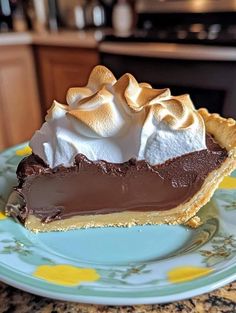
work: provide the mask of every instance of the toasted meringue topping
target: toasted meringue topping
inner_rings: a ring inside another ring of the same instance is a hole
[[[105,66],[96,66],[91,73],[87,86],[69,89],[67,96],[67,106],[54,101],[54,102],[46,117],[46,121],[40,130],[35,133],[30,143],[33,152],[39,156],[52,168],[60,165],[69,166],[73,165],[75,155],[81,153],[91,160],[104,160],[115,163],[121,163],[133,158],[140,160],[144,159],[152,165],[162,163],[169,159],[188,153],[206,149],[205,136],[205,127],[201,116],[195,109],[188,95],[172,96],[169,89],[153,89],[148,83],[138,83],[131,74],[125,74],[117,81],[114,76]]]

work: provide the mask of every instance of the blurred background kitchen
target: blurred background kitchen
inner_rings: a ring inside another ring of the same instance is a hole
[[[84,85],[92,68],[97,64],[107,65],[117,77],[128,71],[134,74],[139,81],[147,81],[157,88],[170,87],[173,94],[190,93],[196,107],[206,106],[211,112],[217,112],[227,117],[236,117],[236,0],[83,0],[0,0],[0,150],[29,139],[42,122],[44,116],[54,98],[63,104],[68,87]]]

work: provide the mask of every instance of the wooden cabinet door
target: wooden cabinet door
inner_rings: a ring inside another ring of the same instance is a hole
[[[3,111],[1,107],[1,104],[0,107],[0,151],[4,149],[6,146],[7,148],[7,139],[5,135],[5,130],[3,126],[3,122],[4,120],[3,115]]]
[[[34,67],[31,48],[28,46],[8,46],[0,48],[0,149],[2,149],[30,139],[34,132],[41,125],[41,112],[39,104]]]
[[[98,53],[96,49],[63,47],[54,47],[40,46],[36,48],[36,52],[39,68],[38,68],[40,76],[42,99],[45,111],[50,107],[54,99],[62,103],[65,103],[66,92],[71,87],[82,86],[86,84],[88,79],[89,74],[94,66],[98,64]]]

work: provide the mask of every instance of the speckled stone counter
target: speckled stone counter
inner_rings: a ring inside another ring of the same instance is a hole
[[[48,45],[53,46],[74,47],[97,48],[98,42],[103,37],[103,32],[99,31],[62,31],[60,32],[51,33],[49,32],[41,33],[41,34],[30,32],[18,33],[14,32],[10,33],[4,33],[0,34],[0,46],[19,45],[26,45],[26,44],[30,45],[34,44],[35,45]]]
[[[0,284],[0,313],[60,313],[130,313],[134,312],[141,313],[151,312],[162,313],[173,313],[177,312],[190,313],[236,313],[236,282],[235,282],[210,293],[206,294],[187,300],[168,304],[156,305],[126,306],[122,307],[102,306],[98,306],[59,301],[32,295],[1,283]]]

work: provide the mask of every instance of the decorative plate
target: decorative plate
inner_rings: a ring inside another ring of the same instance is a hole
[[[15,171],[18,163],[29,152],[29,148],[25,144],[9,149],[0,155],[0,280],[6,283],[29,292],[48,297],[64,300],[98,304],[121,305],[162,303],[174,301],[190,297],[213,290],[236,279],[236,191],[236,175],[226,178],[214,195],[213,199],[199,213],[203,221],[202,226],[195,230],[182,226],[149,226],[125,228],[110,228],[82,229],[65,232],[40,233],[36,234],[27,230],[11,218],[7,218],[3,212],[4,204],[12,188],[16,183]]]

